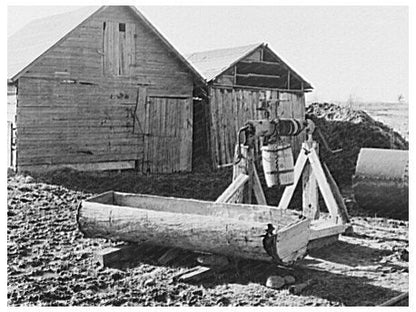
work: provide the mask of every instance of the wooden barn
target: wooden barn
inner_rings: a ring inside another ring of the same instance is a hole
[[[232,162],[237,136],[237,132],[247,120],[264,118],[264,112],[257,110],[263,103],[267,105],[272,118],[279,117],[305,119],[305,93],[312,90],[312,86],[299,75],[280,58],[265,43],[247,46],[194,53],[187,56],[187,60],[201,73],[208,83],[206,105],[196,106],[194,123],[203,124],[207,121],[206,126],[195,128],[200,134],[195,137],[208,136],[208,151],[211,157],[211,161],[214,167]],[[302,134],[293,138],[283,138],[286,142],[291,142],[295,157],[298,153],[305,136]]]
[[[11,103],[16,103],[16,116],[9,118],[14,128],[16,154],[11,165],[19,171],[40,171],[68,167],[83,170],[123,169],[132,168],[145,172],[163,172],[191,171],[192,166],[193,110],[193,92],[205,84],[204,79],[134,6],[104,6],[99,8],[87,7],[73,12],[34,21],[8,38],[8,96]]]

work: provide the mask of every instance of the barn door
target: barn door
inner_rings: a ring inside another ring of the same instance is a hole
[[[143,172],[154,173],[167,173],[192,170],[192,130],[193,126],[192,111],[192,98],[177,98],[149,97],[145,109],[145,128],[144,165]]]

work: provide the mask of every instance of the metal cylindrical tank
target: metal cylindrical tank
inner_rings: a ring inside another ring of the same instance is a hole
[[[364,209],[373,212],[375,215],[394,218],[408,219],[408,176],[409,158],[408,151],[404,150],[394,150],[371,148],[362,148],[358,157],[355,174],[353,177],[353,190],[355,198],[359,206]]]

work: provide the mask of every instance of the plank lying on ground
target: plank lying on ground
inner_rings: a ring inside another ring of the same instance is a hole
[[[388,300],[378,306],[392,306],[401,301],[408,298],[409,297],[409,293],[407,292],[402,294],[401,294],[389,300]]]
[[[194,268],[190,271],[184,273],[186,274],[181,275],[176,279],[181,282],[195,282],[199,281],[204,278],[205,278],[210,275],[214,273],[213,272],[209,267],[202,266],[198,266]]]
[[[102,266],[107,267],[116,266],[123,262],[134,259],[134,255],[136,255],[140,252],[140,248],[138,244],[127,244],[123,245],[114,247],[110,247],[103,249],[94,252],[94,256],[95,260],[99,262]]]

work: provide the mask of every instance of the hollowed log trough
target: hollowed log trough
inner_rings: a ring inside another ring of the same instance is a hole
[[[320,220],[312,221],[303,217],[300,212],[271,206],[212,202],[207,201],[137,194],[130,194],[110,191],[83,201],[80,205],[77,217],[80,231],[88,238],[103,238],[119,241],[140,243],[145,242],[157,245],[180,248],[229,256],[260,260],[274,261],[284,264],[289,264],[305,256],[308,249],[317,240],[324,237],[334,237],[345,230],[345,225],[339,224],[334,224],[333,220]]]

